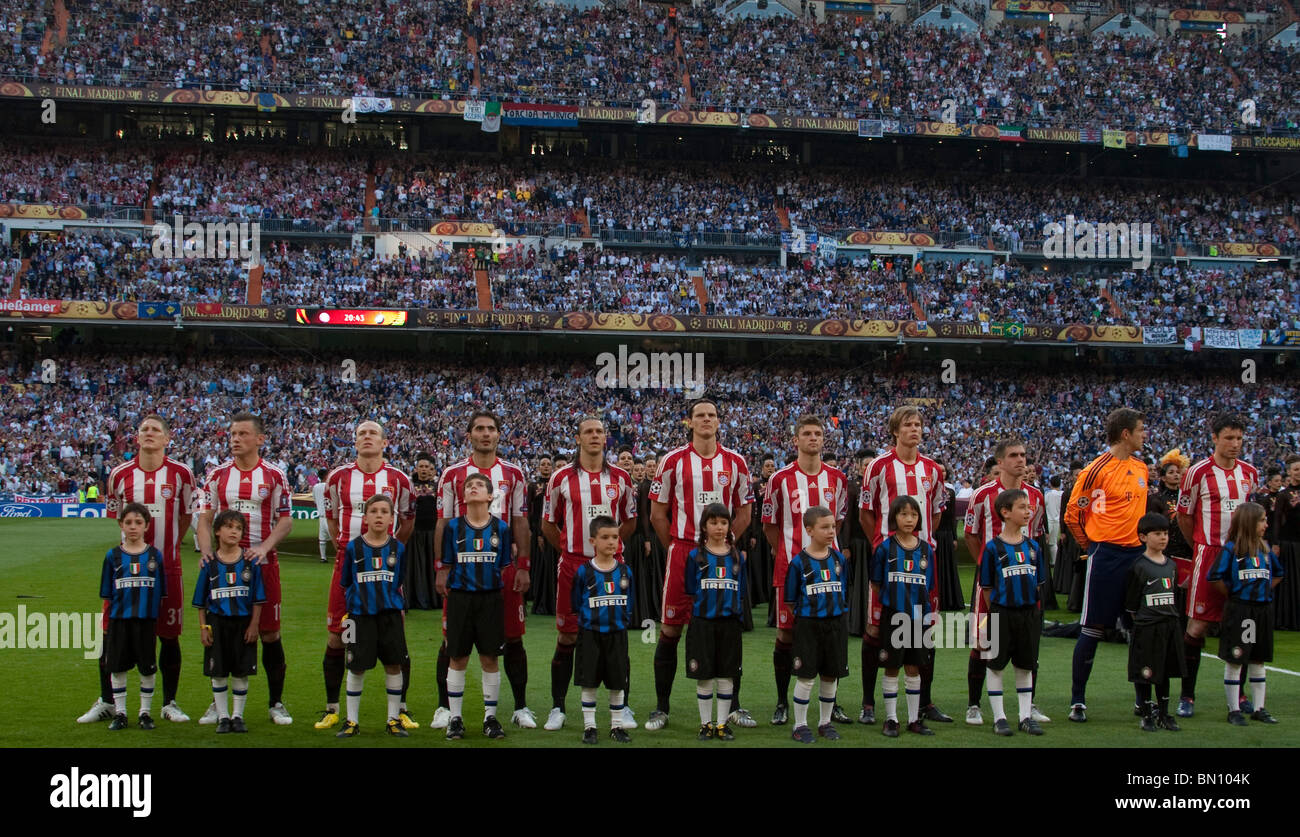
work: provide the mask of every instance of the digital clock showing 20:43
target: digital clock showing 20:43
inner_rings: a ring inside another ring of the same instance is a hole
[[[407,324],[408,311],[401,310],[359,309],[334,309],[298,308],[295,312],[295,322],[306,325],[362,327],[399,327]]]

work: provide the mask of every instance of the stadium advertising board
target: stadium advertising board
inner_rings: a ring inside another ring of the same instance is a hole
[[[63,205],[0,203],[0,219],[60,221],[85,220],[89,217],[84,210],[75,206]]]
[[[288,308],[279,306],[263,306],[217,303],[204,303],[190,304],[186,303],[181,306],[182,319],[200,321],[228,321],[284,323],[288,321]]]
[[[355,327],[402,327],[408,323],[408,312],[404,310],[297,308],[295,312],[295,323],[306,325]]]
[[[83,504],[55,502],[15,502],[11,503],[0,503],[0,518],[101,518],[106,516],[106,505],[102,503],[87,503]]]

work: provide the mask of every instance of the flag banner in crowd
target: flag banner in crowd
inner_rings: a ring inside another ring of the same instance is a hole
[[[1232,138],[1230,135],[1210,134],[1205,134],[1201,133],[1196,135],[1197,141],[1197,148],[1202,151],[1213,151],[1230,152],[1232,149]]]
[[[644,99],[637,110],[637,120],[638,124],[655,124],[657,120],[657,103],[652,99]]]
[[[170,319],[181,313],[181,304],[177,302],[143,302],[138,304],[137,317],[141,319]]]
[[[1186,351],[1197,352],[1202,348],[1202,331],[1201,327],[1191,327],[1189,328],[1180,328],[1180,332],[1185,331],[1184,338],[1184,347]]]
[[[470,100],[465,103],[465,108],[463,117],[464,121],[483,123],[485,116],[485,102],[478,100]]]
[[[1024,324],[1015,322],[993,322],[989,324],[988,334],[997,337],[1004,337],[1010,339],[1019,339],[1023,338],[1025,329]]]
[[[1097,143],[1102,141],[1102,135],[1100,129],[1085,128],[1079,130],[1079,141],[1083,143]]]
[[[259,93],[257,101],[257,107],[259,112],[275,112],[277,109],[277,101],[275,95],[271,93]]]
[[[577,106],[508,103],[504,105],[501,116],[505,125],[521,125],[547,127],[578,127],[578,118],[579,110]]]
[[[1022,142],[1026,141],[1022,135],[1023,130],[1023,126],[1007,125],[998,125],[999,141]]]
[[[384,97],[371,97],[355,96],[352,98],[353,108],[356,113],[386,113],[393,110],[393,99]]]
[[[1238,333],[1236,329],[1212,328],[1206,326],[1203,330],[1205,345],[1212,348],[1233,349],[1239,348]]]
[[[1143,343],[1147,345],[1176,345],[1178,341],[1177,330],[1175,326],[1149,326],[1142,329]]]
[[[884,136],[884,127],[882,121],[877,119],[858,119],[858,136],[862,137],[879,138]]]
[[[1300,346],[1300,330],[1287,330],[1280,329],[1270,332],[1270,345]]]
[[[1244,349],[1255,349],[1260,348],[1263,343],[1264,332],[1260,329],[1238,329],[1237,334],[1239,348]]]
[[[501,123],[501,110],[502,106],[500,102],[489,102],[485,104],[484,117],[481,124],[482,132],[494,133],[499,132]]]
[[[1102,142],[1105,148],[1110,148],[1123,149],[1127,147],[1127,132],[1120,130],[1113,130],[1107,129],[1102,131]]]

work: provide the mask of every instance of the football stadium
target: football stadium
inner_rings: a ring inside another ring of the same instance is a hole
[[[0,377],[0,659],[0,745],[25,748],[128,749],[550,749],[1065,750],[1166,748],[1239,751],[1300,745],[1300,24],[1288,0],[702,0],[693,4],[644,0],[331,0],[319,3],[14,0],[0,10]]]

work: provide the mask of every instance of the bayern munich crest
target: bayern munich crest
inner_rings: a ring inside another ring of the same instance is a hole
[[[729,478],[727,474],[723,473],[717,475],[717,480],[718,484],[722,487],[726,487],[729,483]]]
[[[612,500],[616,498],[618,494],[618,490],[617,486],[609,485],[611,486],[606,486],[605,492],[607,497]]]
[[[170,500],[174,495],[173,487],[169,485],[165,485],[160,488],[160,494],[164,500]]]
[[[257,493],[259,498],[265,500],[269,495],[270,491],[268,487],[264,485],[258,486]]]

